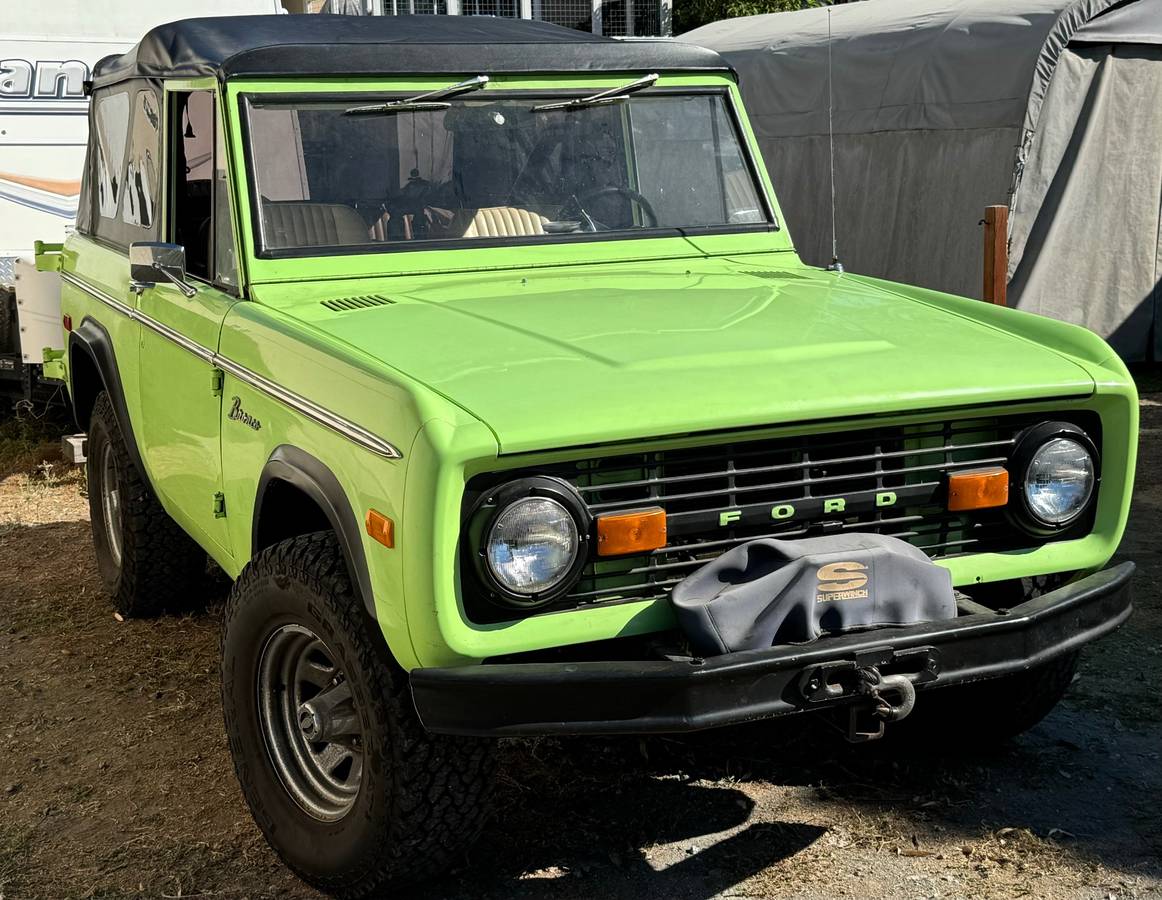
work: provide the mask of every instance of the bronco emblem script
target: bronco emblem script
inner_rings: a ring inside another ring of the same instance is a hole
[[[825,602],[839,600],[866,599],[869,595],[868,585],[869,577],[865,574],[867,567],[859,562],[837,562],[821,566],[817,573],[818,585],[817,602]]]
[[[242,409],[240,397],[234,396],[232,399],[232,404],[227,417],[231,420],[238,421],[257,431],[261,428],[261,421]]]

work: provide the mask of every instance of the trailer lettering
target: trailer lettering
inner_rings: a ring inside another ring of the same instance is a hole
[[[84,62],[77,60],[47,60],[32,62],[21,59],[0,59],[0,100],[84,100],[84,81],[89,78],[89,68]]]
[[[84,96],[83,84],[88,76],[88,67],[82,62],[75,60],[66,61],[41,61],[36,64],[36,96],[43,98],[80,98]]]
[[[0,97],[7,98],[22,98],[31,96],[32,90],[34,67],[28,61],[16,59],[0,60]]]

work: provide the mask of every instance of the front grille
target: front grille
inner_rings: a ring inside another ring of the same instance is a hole
[[[950,473],[1005,464],[1020,432],[1046,416],[1006,416],[985,419],[944,421],[797,437],[739,441],[691,449],[663,450],[591,459],[492,476],[493,483],[527,474],[557,476],[574,485],[593,514],[661,506],[667,513],[668,546],[644,555],[590,561],[575,589],[546,609],[555,610],[589,604],[660,597],[698,567],[736,545],[760,537],[799,538],[854,531],[881,533],[906,540],[936,559],[964,553],[1020,549],[1039,541],[1010,523],[1000,509],[955,514],[946,509],[946,479]],[[1053,417],[1076,422],[1100,445],[1096,416]],[[488,490],[488,476],[470,485],[470,489]],[[509,618],[511,613],[500,612],[483,618]]]

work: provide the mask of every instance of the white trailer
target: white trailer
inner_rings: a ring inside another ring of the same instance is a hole
[[[284,12],[278,0],[50,0],[42,4],[8,0],[0,27],[0,413],[8,407],[10,399],[28,399],[42,391],[40,366],[45,348],[59,348],[62,343],[57,275],[37,272],[32,261],[34,241],[61,242],[75,221],[87,138],[88,102],[83,89],[94,63],[104,56],[127,51],[154,25],[183,18]]]

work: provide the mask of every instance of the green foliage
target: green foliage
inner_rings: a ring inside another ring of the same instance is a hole
[[[790,11],[827,5],[823,0],[675,0],[673,7],[674,34],[679,34],[721,19],[769,13]]]

